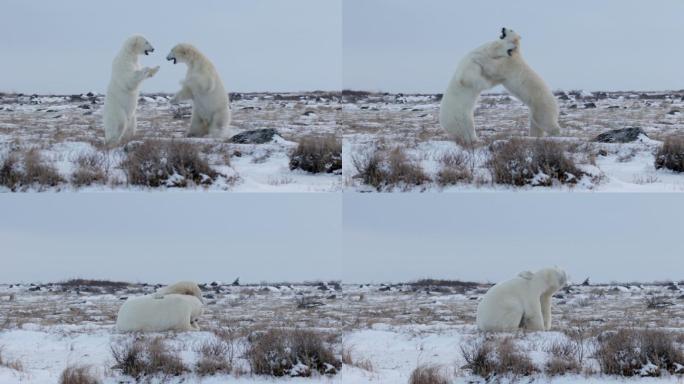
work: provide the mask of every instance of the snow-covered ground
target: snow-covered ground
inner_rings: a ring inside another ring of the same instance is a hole
[[[381,94],[349,91],[343,95],[344,105],[342,121],[344,125],[343,156],[345,189],[353,191],[373,191],[360,180],[354,162],[377,148],[386,149],[400,147],[423,168],[432,181],[412,188],[399,188],[412,191],[500,191],[524,189],[545,190],[568,190],[612,192],[684,192],[684,175],[663,169],[655,170],[655,152],[662,144],[663,138],[676,133],[684,133],[684,92],[592,92],[577,91],[556,93],[561,113],[562,136],[554,140],[568,144],[572,153],[568,153],[579,165],[580,169],[591,176],[571,186],[535,187],[514,187],[492,183],[492,176],[484,165],[491,152],[491,143],[514,136],[526,136],[528,131],[528,109],[516,99],[506,94],[488,94],[481,97],[475,112],[475,126],[480,142],[474,150],[461,147],[447,137],[438,123],[440,95]],[[462,153],[473,162],[474,180],[441,187],[434,181],[444,154]],[[640,127],[648,136],[631,143],[618,144],[592,143],[599,133],[628,127]]]
[[[327,192],[341,190],[341,176],[337,174],[312,174],[298,169],[290,170],[288,156],[299,140],[305,136],[342,135],[336,119],[341,106],[339,94],[316,92],[274,94],[266,93],[234,94],[231,101],[232,125],[236,131],[274,128],[280,136],[265,144],[234,144],[225,139],[186,139],[185,133],[189,125],[189,109],[171,105],[167,94],[141,95],[137,112],[138,139],[176,139],[197,144],[208,159],[211,167],[223,174],[208,190],[251,192],[273,191],[284,192]],[[58,96],[0,94],[0,157],[4,157],[9,151],[37,148],[44,159],[54,165],[62,178],[68,181],[75,169],[78,157],[90,154],[103,155],[108,179],[106,183],[78,188],[66,183],[47,189],[65,191],[126,191],[143,189],[128,185],[120,164],[125,152],[120,148],[108,151],[103,148],[102,114],[104,95],[89,94]]]
[[[433,364],[441,366],[453,383],[483,382],[465,369],[460,347],[480,336],[474,324],[476,304],[489,285],[427,285],[405,284],[382,285],[274,284],[264,284],[254,286],[204,285],[206,312],[200,323],[203,331],[165,335],[189,365],[197,359],[196,344],[213,337],[215,329],[230,327],[244,336],[253,330],[282,326],[315,329],[339,335],[341,340],[336,348],[345,363],[339,375],[325,377],[278,379],[248,374],[248,364],[239,353],[235,362],[246,371],[239,377],[215,376],[204,378],[201,382],[227,382],[249,383],[272,382],[303,383],[407,383],[411,373],[418,365]],[[117,310],[123,297],[152,291],[154,286],[137,284],[124,288],[67,288],[56,285],[0,285],[0,344],[5,361],[19,361],[23,367],[21,372],[0,366],[0,383],[53,383],[67,364],[89,364],[96,368],[106,383],[128,382],[112,366],[111,345],[134,337],[115,333],[113,327]],[[678,382],[683,376],[673,377],[624,379],[599,375],[594,353],[597,339],[607,332],[623,327],[662,329],[673,333],[678,346],[684,348],[684,291],[675,284],[632,284],[582,285],[558,292],[553,299],[553,331],[510,334],[515,341],[541,370],[550,356],[549,349],[555,342],[567,340],[574,330],[583,329],[582,344],[584,348],[583,374],[549,378],[538,374],[521,379],[558,383],[579,382]],[[200,382],[192,373],[171,379],[171,382]],[[660,304],[649,309],[648,300],[654,296]]]

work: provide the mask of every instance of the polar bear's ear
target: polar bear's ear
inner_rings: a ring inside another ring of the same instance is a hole
[[[518,274],[518,277],[528,280],[530,280],[533,278],[534,274],[533,272],[529,271],[523,271]]]

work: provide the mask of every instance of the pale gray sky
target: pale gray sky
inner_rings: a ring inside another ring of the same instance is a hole
[[[514,29],[522,35],[522,52],[532,67],[541,74],[553,89],[620,90],[659,90],[684,88],[682,37],[684,33],[684,2],[679,0],[644,1],[640,0],[584,0],[568,1],[520,0],[458,1],[446,0],[343,0],[343,16],[344,88],[402,92],[443,92],[461,57],[483,43],[496,39],[502,26]]]
[[[592,282],[630,281],[651,281],[684,278],[684,246],[681,233],[684,214],[684,197],[680,194],[604,194],[582,193],[532,193],[399,194],[345,194],[343,201],[344,233],[344,280],[350,282],[374,282],[415,280],[426,277],[496,282],[511,277],[524,270],[532,270],[555,265],[564,268],[577,283],[589,276]]]
[[[76,277],[166,283],[182,280],[209,281],[216,280],[230,282],[238,276],[242,282],[279,281],[299,281],[321,279],[340,279],[342,258],[341,229],[341,196],[336,194],[227,194],[169,192],[165,193],[4,194],[0,199],[0,282],[49,282]]]
[[[62,1],[40,0],[3,0],[0,15],[0,52],[0,92],[53,93],[104,92],[110,77],[111,63],[126,37],[138,32],[147,37],[156,50],[151,56],[140,58],[143,65],[161,65],[158,75],[143,84],[143,91],[176,91],[185,72],[185,66],[171,64],[164,59],[174,44],[181,42],[193,43],[213,61],[222,77],[228,91],[281,91],[338,90],[341,86],[341,0],[206,0],[195,2],[179,0],[160,0],[142,1],[128,0],[106,1],[76,0]]]

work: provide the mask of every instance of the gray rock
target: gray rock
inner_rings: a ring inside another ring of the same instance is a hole
[[[613,130],[599,134],[593,141],[597,142],[608,143],[625,143],[632,142],[636,141],[639,137],[641,135],[648,137],[644,131],[640,128],[636,127],[626,128]]]
[[[238,144],[261,144],[269,142],[273,140],[274,136],[278,135],[278,133],[275,129],[270,128],[264,129],[251,130],[239,133],[230,138],[230,142]]]

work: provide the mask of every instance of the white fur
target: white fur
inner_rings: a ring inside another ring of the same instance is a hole
[[[563,270],[556,268],[548,268],[534,272],[522,272],[514,278],[497,284],[490,288],[478,305],[476,322],[479,329],[483,331],[514,331],[521,328],[533,331],[551,330],[551,298],[553,294],[567,283],[567,275]]]
[[[557,102],[549,87],[544,81],[524,60],[521,53],[520,45],[518,42],[516,49],[512,51],[510,56],[501,60],[483,60],[477,57],[475,61],[482,65],[484,76],[502,79],[501,84],[512,94],[530,108],[530,135],[538,137],[546,135],[554,136],[560,134],[560,127],[558,123],[559,111]]]
[[[231,116],[228,95],[220,77],[210,60],[190,44],[177,44],[167,56],[167,60],[184,63],[188,66],[185,79],[181,82],[182,88],[170,102],[175,103],[191,99],[193,103],[190,129],[187,134],[191,137],[199,137],[209,135],[213,137],[228,137],[234,134],[230,129]]]
[[[120,51],[113,61],[111,79],[108,87],[104,105],[103,120],[105,135],[105,144],[109,147],[119,145],[124,138],[133,135],[136,129],[136,111],[140,85],[142,81],[155,75],[159,69],[159,66],[152,68],[147,67],[141,68],[138,60],[139,56],[154,51],[153,47],[144,37],[137,35],[129,38],[125,41]]]
[[[440,124],[453,138],[469,143],[477,140],[473,120],[473,110],[480,93],[497,85],[501,84],[512,94],[530,108],[530,135],[539,137],[545,135],[557,135],[561,132],[558,123],[558,106],[555,98],[544,81],[524,60],[520,52],[520,36],[514,31],[504,28],[500,39],[486,44],[471,52],[462,60],[443,97],[440,110]]]
[[[179,294],[168,294],[159,298],[155,294],[127,299],[118,312],[116,327],[118,331],[127,332],[194,331],[199,330],[197,323],[202,313],[202,302],[194,296]]]
[[[488,62],[500,63],[509,57],[509,52],[517,48],[517,35],[507,34],[504,38],[484,44],[466,55],[460,62],[441,100],[440,113],[440,125],[455,139],[462,140],[468,144],[478,139],[474,127],[474,119],[473,112],[477,99],[482,92],[499,84],[503,80],[499,77],[486,75],[483,71],[481,62]]]
[[[177,294],[194,296],[203,302],[202,294],[200,288],[196,283],[188,281],[182,281],[159,289],[154,293],[155,297],[160,298],[170,294]]]

